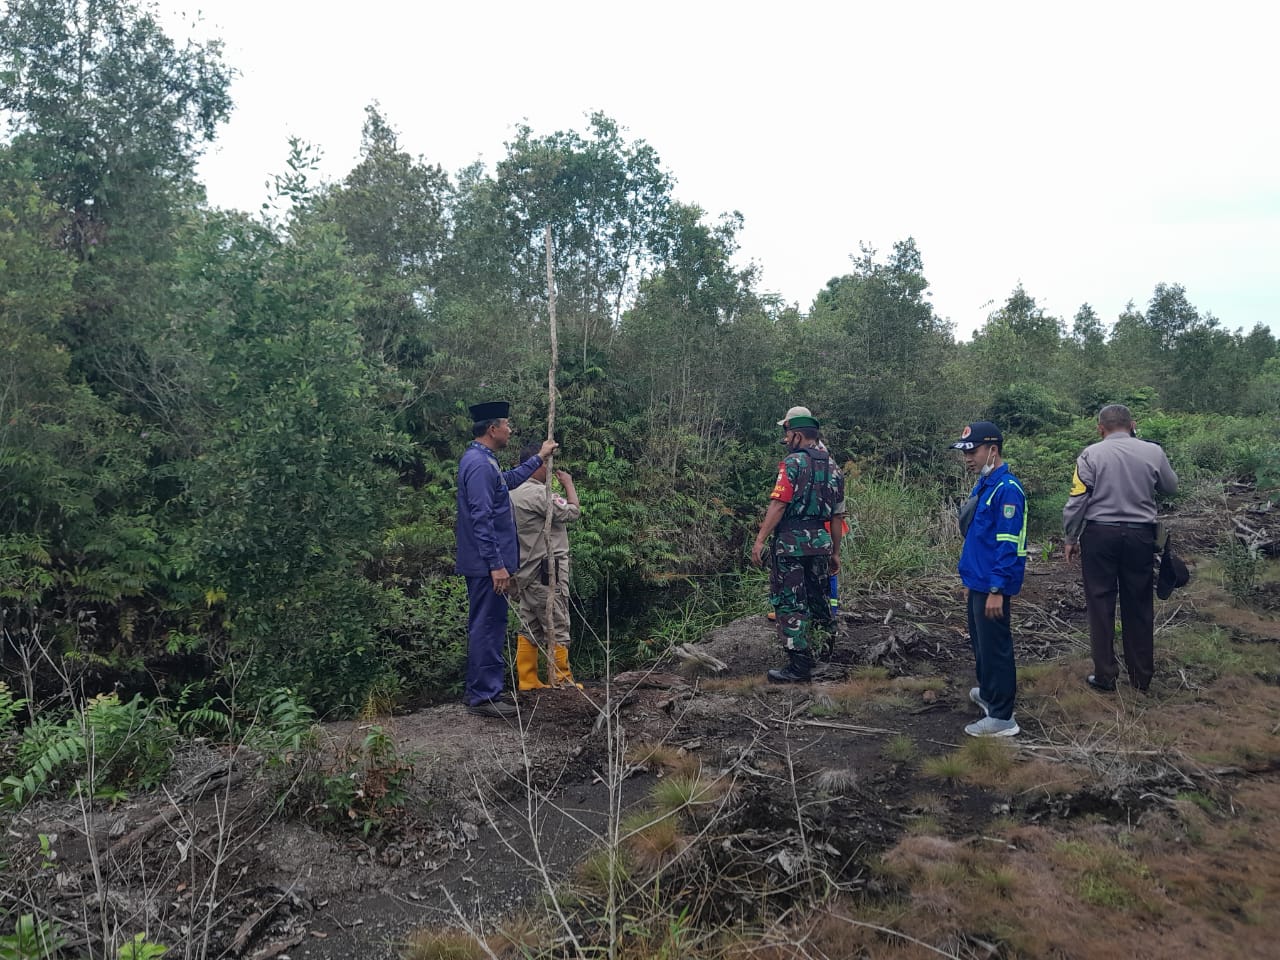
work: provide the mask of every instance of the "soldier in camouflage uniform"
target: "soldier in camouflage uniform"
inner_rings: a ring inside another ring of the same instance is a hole
[[[753,549],[753,560],[760,565],[767,555],[770,563],[770,601],[776,612],[777,630],[788,656],[788,666],[767,672],[769,682],[793,683],[810,681],[813,662],[809,641],[811,622],[830,620],[827,575],[839,572],[839,544],[843,533],[843,515],[844,480],[825,450],[817,445],[819,422],[811,416],[794,416],[786,421],[784,442],[789,452],[779,467],[779,473]]]

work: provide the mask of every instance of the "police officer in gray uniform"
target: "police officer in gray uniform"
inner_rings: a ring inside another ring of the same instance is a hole
[[[1120,603],[1124,660],[1130,684],[1145,692],[1153,676],[1153,603],[1155,534],[1157,510],[1155,495],[1176,493],[1178,479],[1160,445],[1136,438],[1132,414],[1125,405],[1115,404],[1103,407],[1098,416],[1098,431],[1103,440],[1087,447],[1078,457],[1069,500],[1063,511],[1065,554],[1068,563],[1080,554],[1094,671],[1085,681],[1096,689],[1113,692],[1119,670],[1114,648],[1116,599]]]

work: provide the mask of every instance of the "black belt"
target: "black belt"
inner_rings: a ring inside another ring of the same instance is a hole
[[[1157,525],[1153,522],[1147,523],[1113,522],[1107,522],[1090,520],[1087,525],[1094,526],[1143,530],[1151,530]]]

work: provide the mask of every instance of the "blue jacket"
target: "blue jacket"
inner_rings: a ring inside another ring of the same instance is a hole
[[[542,465],[542,457],[535,455],[510,471],[502,472],[494,452],[474,440],[461,457],[458,474],[455,572],[467,576],[488,576],[492,570],[504,568],[512,575],[519,569],[519,551],[516,529],[510,503],[509,488],[519,486]]]
[[[1020,592],[1025,573],[1027,520],[1025,493],[1005,463],[978,482],[970,496],[977,498],[974,515],[966,533],[958,567],[961,580],[968,589],[986,593],[993,587],[1008,595],[1015,595]]]

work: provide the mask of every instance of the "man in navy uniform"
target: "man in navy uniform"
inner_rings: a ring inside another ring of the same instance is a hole
[[[512,575],[519,567],[518,540],[510,503],[509,488],[519,486],[541,467],[545,458],[558,449],[555,441],[543,441],[540,452],[510,471],[501,471],[495,452],[505,449],[512,435],[508,402],[498,401],[470,406],[473,439],[459,462],[456,531],[457,556],[455,571],[466,578],[469,602],[467,667],[464,698],[469,712],[484,717],[509,718],[517,711],[503,696],[506,676],[504,649],[508,612],[507,597]]]
[[[985,717],[964,727],[965,734],[976,737],[1000,737],[1017,735],[1020,730],[1013,713],[1016,695],[1016,671],[1010,619],[1010,598],[1019,593],[1025,576],[1027,518],[1025,492],[1002,458],[1003,434],[990,420],[968,424],[951,447],[961,452],[966,470],[980,477],[960,512],[960,527],[964,539],[957,572],[967,590],[967,619],[979,685],[970,690],[970,700],[982,710]]]

